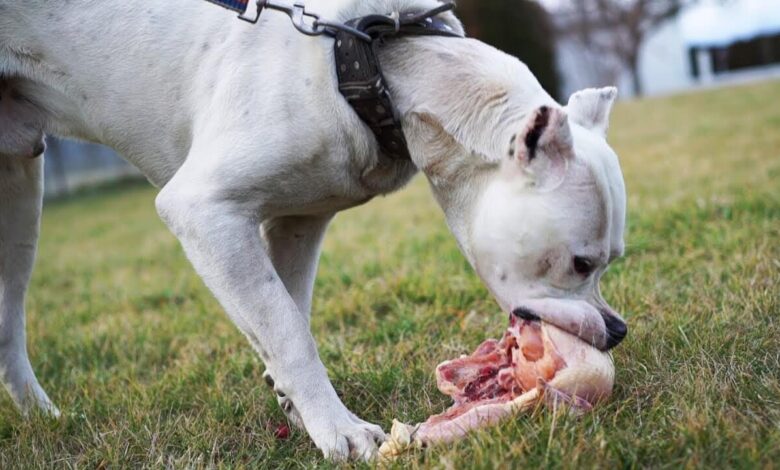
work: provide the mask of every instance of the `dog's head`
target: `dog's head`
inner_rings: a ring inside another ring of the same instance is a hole
[[[527,67],[515,58],[473,39],[421,38],[395,41],[381,58],[401,113],[405,116],[404,127],[414,163],[425,172],[462,251],[505,311],[524,318],[538,318],[576,335],[600,349],[609,349],[619,343],[626,334],[625,322],[602,298],[597,285],[609,262],[623,253],[626,195],[618,158],[605,141],[609,117],[617,92],[616,88],[590,89],[574,94],[563,108],[546,93]]]
[[[624,252],[623,234],[625,223],[625,189],[617,157],[605,140],[609,113],[617,91],[613,87],[600,90],[588,90],[573,95],[566,108],[543,106],[534,111],[506,144],[506,156],[492,175],[487,179],[472,211],[470,230],[466,243],[475,268],[504,310],[522,318],[539,318],[581,337],[601,349],[613,348],[624,338],[627,330],[624,321],[602,298],[599,291],[599,280],[610,262]]]

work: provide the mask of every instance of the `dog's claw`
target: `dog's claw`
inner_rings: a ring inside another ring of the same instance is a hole
[[[265,382],[269,387],[273,389],[275,383],[273,378],[268,370],[266,370],[263,374],[263,378]]]
[[[275,386],[275,382],[273,378],[267,370],[263,373],[263,376],[264,380],[269,387],[276,393],[278,397],[283,398],[287,395],[286,394],[280,390],[278,390]]]
[[[304,430],[305,428],[301,417],[298,411],[291,400],[285,397],[277,396],[277,401],[282,409],[290,424],[299,429]]]
[[[265,382],[277,395],[277,401],[284,413],[289,423],[298,429],[305,430],[302,418],[291,400],[282,392],[278,391],[274,388],[275,382],[269,371],[267,369],[263,374],[263,378]]]

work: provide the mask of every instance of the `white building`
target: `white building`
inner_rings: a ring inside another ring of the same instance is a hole
[[[696,87],[713,86],[737,82],[780,77],[780,0],[735,0],[726,4],[705,1],[664,24],[646,40],[640,52],[639,72],[646,95],[668,94]],[[589,51],[583,44],[572,38],[560,38],[558,46],[558,60],[562,86],[561,94],[565,96],[581,88],[616,84],[621,90],[621,97],[631,96],[632,89],[630,74],[616,59]],[[562,0],[547,0],[547,5],[554,17]]]

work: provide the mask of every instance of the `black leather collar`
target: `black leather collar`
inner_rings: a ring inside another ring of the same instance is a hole
[[[339,86],[339,90],[361,119],[371,129],[377,140],[381,153],[392,160],[411,160],[401,123],[401,119],[394,105],[377,56],[377,51],[388,37],[431,35],[451,37],[463,37],[437,15],[452,8],[452,4],[445,4],[438,8],[427,12],[404,12],[397,15],[371,15],[350,20],[345,24],[370,36],[371,41],[367,41],[347,31],[339,30],[335,37],[335,60]]]

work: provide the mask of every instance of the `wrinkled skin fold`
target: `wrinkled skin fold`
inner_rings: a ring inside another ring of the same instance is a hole
[[[510,325],[501,340],[489,339],[482,343],[472,354],[442,363],[435,369],[439,391],[453,398],[453,406],[415,427],[395,421],[390,437],[380,450],[380,457],[392,457],[413,446],[419,447],[453,441],[463,437],[470,431],[491,426],[520,412],[544,404],[553,405],[564,404],[577,412],[587,411],[610,395],[614,381],[614,368],[611,356],[592,347],[580,339],[553,326],[536,321],[519,320],[512,316]]]

